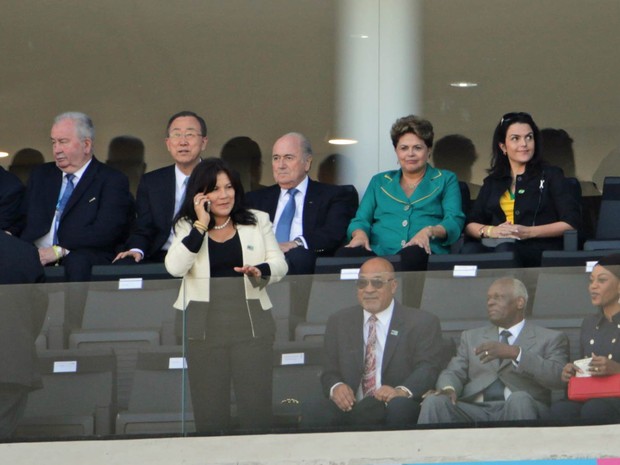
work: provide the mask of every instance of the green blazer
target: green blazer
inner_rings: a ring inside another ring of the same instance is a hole
[[[465,216],[462,210],[461,196],[457,178],[452,172],[435,168],[427,164],[426,174],[410,198],[406,196],[400,185],[401,170],[388,171],[375,175],[371,180],[355,216],[348,228],[349,240],[353,231],[363,229],[369,237],[372,250],[378,255],[388,255],[397,253],[410,239],[424,227],[440,225],[446,230],[447,236],[445,240],[436,239],[431,241],[431,249],[433,253],[444,254],[450,251],[449,246],[458,239],[464,226]]]

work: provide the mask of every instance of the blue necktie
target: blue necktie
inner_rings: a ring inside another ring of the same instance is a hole
[[[296,207],[295,200],[295,196],[299,191],[295,188],[288,191],[290,197],[282,213],[276,228],[276,238],[278,243],[287,242],[290,240],[290,234],[292,222],[295,214]]]
[[[53,244],[58,244],[58,229],[61,217],[66,206],[74,190],[73,180],[76,176],[73,174],[66,174],[65,177],[67,181],[64,192],[59,200],[57,205],[56,212],[54,234],[54,239]]]

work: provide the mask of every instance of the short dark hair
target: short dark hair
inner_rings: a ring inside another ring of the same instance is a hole
[[[203,160],[195,167],[188,181],[185,198],[174,220],[175,225],[180,219],[185,219],[191,222],[196,221],[197,217],[194,208],[194,198],[196,194],[200,192],[207,193],[212,192],[216,186],[218,174],[224,173],[228,176],[235,191],[235,199],[233,208],[231,212],[231,217],[234,224],[251,225],[257,224],[257,220],[254,214],[245,207],[244,196],[244,190],[238,173],[229,166],[225,161],[220,158],[211,157]],[[215,221],[213,215],[207,228],[211,229],[215,225]]]
[[[403,135],[410,133],[415,135],[422,139],[430,149],[433,145],[434,133],[432,124],[427,120],[415,115],[409,115],[400,118],[393,124],[390,132],[390,136],[395,149],[398,143],[398,142]]]
[[[199,122],[201,130],[201,135],[206,138],[207,134],[207,128],[205,120],[200,116],[194,112],[190,111],[181,111],[171,116],[168,122],[166,129],[166,137],[168,137],[170,128],[174,120],[180,117],[192,117],[196,118]]]
[[[534,154],[530,160],[526,165],[526,171],[537,173],[542,170],[542,148],[540,130],[529,113],[521,112],[512,112],[504,115],[500,120],[494,132],[492,144],[492,156],[490,169],[488,170],[489,174],[495,177],[503,177],[511,174],[511,170],[508,158],[501,150],[499,146],[500,142],[505,144],[507,132],[510,126],[517,123],[530,125],[534,136]]]

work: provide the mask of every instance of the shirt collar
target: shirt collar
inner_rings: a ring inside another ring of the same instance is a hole
[[[386,309],[378,313],[374,314],[384,327],[388,327],[390,323],[393,314],[394,306],[394,298],[392,300]],[[364,309],[363,311],[364,315],[364,325],[366,325],[369,319],[373,314]]]
[[[296,186],[293,188],[296,188],[299,192],[301,194],[302,198],[305,197],[307,190],[309,182],[309,177],[306,175],[304,179]],[[285,195],[287,194],[290,189],[285,189],[281,188],[280,197],[281,198]]]
[[[498,338],[502,331],[507,330],[511,333],[510,337],[514,338],[513,340],[517,338],[522,330],[525,324],[525,318],[518,323],[509,328],[497,327],[498,333]]]
[[[184,182],[187,176],[181,171],[177,165],[175,165],[175,179],[176,185],[178,189],[182,188]]]
[[[79,169],[75,172],[73,173],[74,177],[74,181],[73,182],[74,186],[77,185],[77,184],[92,161],[92,157]],[[63,178],[68,174],[63,171]]]

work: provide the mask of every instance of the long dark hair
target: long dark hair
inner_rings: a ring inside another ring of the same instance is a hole
[[[509,127],[516,123],[529,124],[532,130],[534,137],[534,154],[530,160],[526,165],[526,172],[536,174],[542,172],[542,147],[540,131],[530,114],[523,112],[512,112],[504,115],[501,119],[494,132],[492,144],[492,153],[491,166],[487,173],[494,177],[503,177],[511,175],[511,169],[508,158],[500,149],[499,143],[505,144],[507,132]]]
[[[197,220],[193,200],[195,195],[200,192],[205,193],[212,192],[216,186],[218,174],[225,173],[228,177],[235,191],[235,198],[233,208],[231,212],[231,217],[234,224],[249,225],[253,225],[257,224],[257,220],[254,214],[244,207],[244,190],[238,173],[229,166],[226,162],[219,158],[210,157],[204,160],[195,167],[189,179],[184,200],[172,223],[175,224],[182,219],[192,222]],[[215,224],[215,220],[213,215],[212,215],[208,226],[210,230]]]

